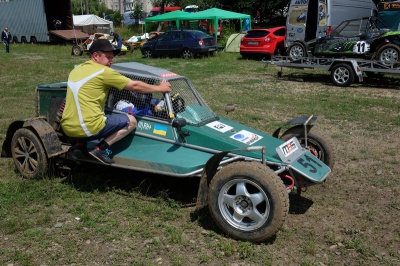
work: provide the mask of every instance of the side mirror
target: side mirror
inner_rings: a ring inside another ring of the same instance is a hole
[[[231,112],[235,110],[235,105],[233,104],[227,104],[227,106],[226,104],[224,108],[226,112],[227,115],[230,111]]]
[[[185,126],[186,126],[187,122],[184,118],[176,118],[174,119],[173,119],[172,123],[172,127],[180,129]]]

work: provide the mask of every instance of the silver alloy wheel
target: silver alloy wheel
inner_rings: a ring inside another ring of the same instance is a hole
[[[335,81],[339,84],[343,84],[347,82],[350,78],[350,74],[348,69],[344,67],[338,67],[333,73],[333,77]]]
[[[304,51],[303,46],[297,44],[293,44],[290,49],[289,54],[292,59],[297,59],[305,56],[305,52]]]
[[[270,202],[264,190],[256,183],[250,180],[244,179],[234,179],[224,185],[220,191],[218,198],[218,206],[222,216],[232,227],[245,231],[250,231],[258,229],[267,221],[271,210]]]
[[[193,57],[193,53],[188,49],[184,49],[182,52],[182,55],[184,59],[191,59]]]
[[[150,49],[146,49],[144,52],[144,56],[147,58],[151,58],[152,57],[152,53]]]
[[[390,48],[385,49],[380,55],[379,61],[382,61],[386,63],[396,63],[398,61],[399,57],[398,51],[390,47]]]

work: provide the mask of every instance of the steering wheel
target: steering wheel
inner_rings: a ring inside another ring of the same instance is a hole
[[[183,98],[178,94],[180,93],[175,93],[175,94],[171,96],[171,100],[174,113],[177,114],[181,112],[185,111],[185,102]]]

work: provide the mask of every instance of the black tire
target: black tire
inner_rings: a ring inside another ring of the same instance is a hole
[[[184,49],[183,49],[182,53],[182,57],[185,59],[190,59],[194,57],[193,53],[188,49],[186,48]]]
[[[19,172],[24,178],[32,179],[40,177],[46,175],[49,169],[48,165],[48,159],[43,145],[41,141],[38,137],[33,131],[28,128],[22,128],[17,130],[13,136],[11,144],[12,157],[16,168]]]
[[[213,178],[210,184],[208,194],[208,203],[210,212],[217,226],[229,236],[236,239],[245,241],[260,242],[274,236],[282,226],[287,216],[289,208],[288,194],[282,181],[272,170],[259,162],[236,162],[222,168]]]
[[[128,50],[128,52],[132,53],[134,50],[134,46],[132,44],[128,43],[127,42],[126,46]]]
[[[288,55],[291,60],[297,60],[304,57],[307,57],[307,52],[305,47],[303,44],[296,42],[294,43],[288,47],[287,52]]]
[[[27,41],[26,37],[21,37],[21,43],[25,43],[23,44],[27,43]]]
[[[331,71],[331,77],[334,84],[341,87],[347,87],[351,85],[354,81],[355,74],[353,69],[351,65],[346,63],[340,63],[333,66],[333,67]]]
[[[144,52],[144,57],[149,58],[153,57],[153,54],[151,50],[149,49],[145,49]]]
[[[83,53],[83,47],[79,45],[74,45],[72,48],[72,55],[79,56],[81,56]]]
[[[30,42],[32,44],[37,44],[37,40],[36,37],[32,36],[34,37],[31,37]]]
[[[18,43],[18,37],[14,36],[13,37],[13,43]]]
[[[400,51],[400,50],[398,46],[393,44],[388,44],[384,45],[379,49],[377,53],[376,58],[377,61],[381,61],[384,64],[391,64],[399,62],[400,56],[399,57]]]
[[[329,137],[314,129],[307,132],[307,147],[306,148],[310,150],[313,155],[314,155],[332,169],[335,164],[336,156],[333,144],[333,140]],[[287,130],[280,138],[285,141],[289,140],[293,137],[296,137],[299,141],[302,147],[305,147],[305,143],[304,128],[303,126],[299,127],[295,127]]]

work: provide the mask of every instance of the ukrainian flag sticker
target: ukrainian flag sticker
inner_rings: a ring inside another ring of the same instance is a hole
[[[153,133],[156,134],[164,136],[166,136],[167,132],[167,127],[165,126],[159,125],[155,125],[154,128]]]

